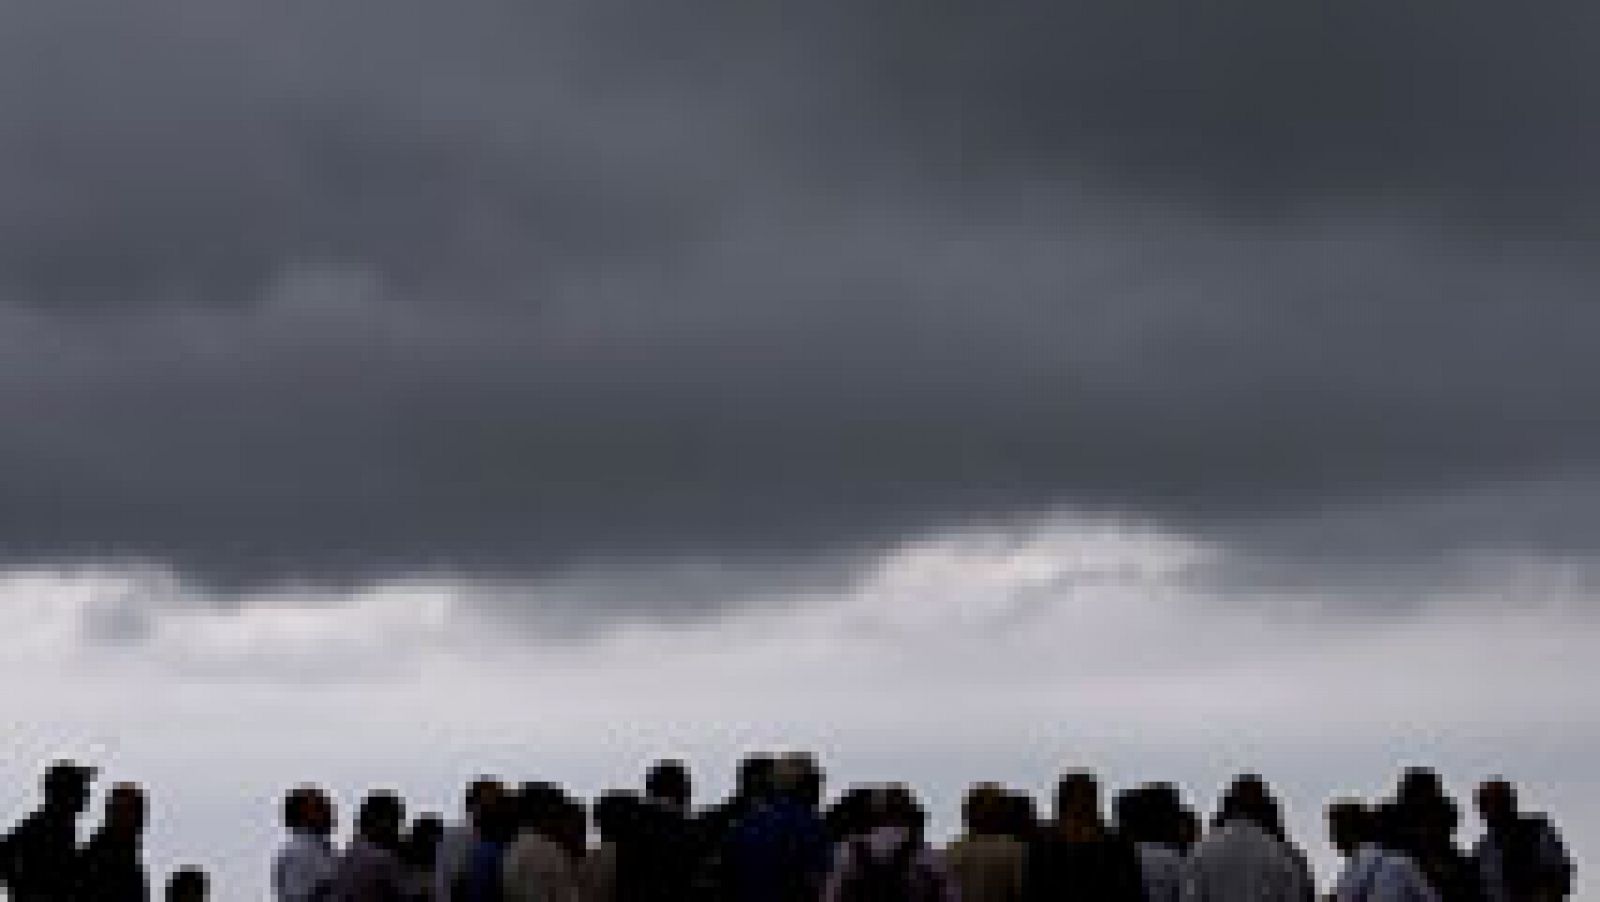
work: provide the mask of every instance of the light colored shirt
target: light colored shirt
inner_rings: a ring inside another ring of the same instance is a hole
[[[846,887],[859,868],[871,862],[858,860],[863,851],[873,860],[884,861],[910,840],[906,830],[896,827],[883,827],[838,845],[833,864],[824,884],[822,902],[841,902]],[[961,902],[961,895],[941,856],[925,845],[914,850],[908,861],[908,878],[912,881],[913,898],[946,902]]]
[[[963,902],[1015,902],[1022,899],[1026,852],[1026,846],[1015,838],[1003,835],[966,836],[953,842],[945,851],[945,864],[958,887]]]
[[[1215,829],[1197,845],[1184,865],[1182,902],[1305,902],[1315,895],[1309,875],[1301,858],[1285,843],[1268,834],[1257,825],[1242,819],[1233,819]]]
[[[1184,859],[1181,853],[1173,847],[1157,843],[1138,843],[1137,848],[1146,902],[1179,902],[1182,893],[1184,870]]]
[[[1366,897],[1380,867],[1384,853],[1382,849],[1372,843],[1363,843],[1349,856],[1336,880],[1332,896],[1333,902],[1362,902]]]
[[[274,896],[277,902],[312,902],[321,898],[330,889],[337,863],[335,851],[327,838],[304,833],[293,833],[277,854],[273,862],[272,881]]]
[[[1430,885],[1419,867],[1410,858],[1396,852],[1381,852],[1366,885],[1366,896],[1358,897],[1358,902],[1439,902],[1438,895]]]
[[[575,902],[579,897],[576,866],[564,848],[544,835],[533,831],[523,831],[507,851],[502,866],[503,887],[506,902]]]

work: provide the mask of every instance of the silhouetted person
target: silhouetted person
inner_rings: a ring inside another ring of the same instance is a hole
[[[1394,831],[1397,835],[1393,839],[1415,863],[1443,902],[1484,902],[1485,896],[1482,879],[1475,862],[1456,845],[1455,836],[1460,820],[1459,808],[1446,792],[1442,780],[1435,771],[1425,768],[1411,768],[1405,772],[1398,785],[1393,803]]]
[[[679,761],[669,760],[652,765],[645,778],[645,795],[634,812],[630,830],[619,846],[620,870],[616,887],[617,898],[623,902],[677,902],[691,898],[700,863],[706,852],[700,824],[691,811],[692,783],[688,768]]]
[[[836,845],[868,831],[871,827],[871,807],[873,803],[873,788],[868,786],[851,786],[823,813],[823,821],[830,843]]]
[[[1258,776],[1246,775],[1235,780],[1223,797],[1216,822],[1209,834],[1194,847],[1185,864],[1183,899],[1187,902],[1235,902],[1247,899],[1256,902],[1310,902],[1316,892],[1304,857],[1285,839],[1279,807],[1266,785]]]
[[[331,896],[332,902],[404,902],[405,872],[399,856],[402,831],[405,820],[405,805],[396,794],[384,791],[370,793],[360,805],[355,822],[355,834],[337,863]]]
[[[1030,900],[1093,899],[1102,902],[1141,902],[1144,895],[1139,859],[1134,846],[1111,830],[1104,820],[1098,781],[1091,773],[1071,772],[1062,777],[1057,786],[1055,821],[1042,829],[1029,850],[1025,866],[1026,895]]]
[[[142,840],[146,824],[147,813],[144,792],[135,785],[125,783],[114,786],[107,796],[102,824],[84,848],[79,861],[79,898],[106,902],[150,902],[150,884],[142,862]]]
[[[821,774],[814,761],[806,755],[788,755],[776,760],[771,772],[771,789],[766,798],[758,800],[734,827],[724,849],[727,897],[737,902],[814,902],[830,865],[830,850],[826,831],[818,810],[821,792]]]
[[[1181,801],[1175,789],[1165,784],[1152,784],[1124,791],[1117,796],[1113,806],[1117,830],[1124,839],[1134,844],[1138,854],[1146,902],[1177,902],[1181,894],[1184,858],[1179,846],[1180,838]]]
[[[1031,845],[1040,834],[1040,819],[1034,798],[1026,791],[1007,792],[1006,817],[1006,832],[1010,835],[1026,845]]]
[[[1486,831],[1473,852],[1489,902],[1554,902],[1565,899],[1571,894],[1575,868],[1557,830],[1545,815],[1521,813],[1515,788],[1504,779],[1493,779],[1482,784],[1477,791],[1476,803]]]
[[[204,871],[191,867],[185,867],[173,873],[166,886],[164,897],[166,902],[206,902],[209,898],[209,881]]]
[[[504,854],[501,868],[503,892],[506,902],[567,902],[577,893],[579,849],[574,849],[573,822],[575,811],[581,829],[586,830],[581,807],[576,805],[563,789],[547,783],[529,783],[519,790],[519,830]]]
[[[578,868],[579,897],[585,902],[615,902],[619,897],[617,889],[621,870],[621,852],[624,845],[630,842],[640,820],[643,800],[631,792],[611,791],[602,795],[593,806],[593,820],[599,840],[595,847],[587,852]]]
[[[767,754],[753,754],[742,759],[738,768],[734,792],[725,800],[705,813],[702,822],[708,841],[717,847],[725,843],[738,823],[771,795],[774,772],[777,764],[777,757]]]
[[[713,900],[727,900],[732,894],[728,857],[728,846],[735,828],[759,803],[770,795],[776,758],[769,754],[757,753],[745,756],[738,765],[734,791],[723,801],[705,812],[700,818],[700,831],[704,847],[695,880],[695,890],[697,898]]]
[[[42,778],[42,806],[22,820],[0,843],[0,885],[7,887],[12,902],[60,902],[71,898],[78,871],[78,820],[87,809],[95,770],[62,760],[52,765]]]
[[[1330,842],[1344,861],[1331,898],[1336,902],[1364,902],[1374,893],[1376,876],[1384,853],[1377,840],[1373,813],[1359,800],[1342,800],[1329,805],[1326,814]]]
[[[906,786],[893,785],[873,791],[867,811],[868,829],[838,847],[822,893],[822,902],[959,902],[961,896],[941,857],[934,853],[924,841],[925,815]]]
[[[945,853],[946,862],[963,902],[1019,902],[1023,897],[1023,884],[1027,845],[1011,833],[1011,795],[996,784],[981,784],[969,790],[962,805],[963,835],[948,846]]]
[[[282,818],[288,837],[273,861],[272,885],[276,902],[322,902],[329,897],[337,862],[331,839],[335,825],[334,805],[323,791],[315,787],[305,786],[289,791],[283,803]]]
[[[444,830],[443,820],[438,815],[428,814],[415,818],[400,847],[400,859],[405,871],[406,884],[405,895],[409,902],[433,902],[436,898],[436,872],[438,849]]]
[[[450,902],[500,902],[505,898],[503,872],[506,853],[517,834],[522,803],[522,794],[503,788],[479,799],[474,815],[471,843],[451,883],[447,896]]]
[[[485,811],[491,808],[505,813],[507,792],[503,783],[496,778],[480,777],[469,785],[464,794],[464,817],[461,822],[447,826],[440,840],[436,857],[435,894],[440,901],[452,899],[453,890],[458,881],[467,871],[475,849],[482,838],[482,823]]]

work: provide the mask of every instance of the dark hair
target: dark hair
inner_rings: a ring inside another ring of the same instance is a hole
[[[1086,771],[1070,771],[1062,775],[1056,786],[1056,805],[1058,817],[1072,813],[1091,814],[1097,820],[1103,816],[1101,809],[1100,785],[1098,779],[1093,773]]]
[[[392,834],[397,833],[405,818],[405,805],[398,795],[390,791],[376,791],[369,794],[362,802],[357,813],[356,826],[357,832],[364,836],[371,836],[378,831],[383,831],[377,835],[392,839]]]
[[[205,872],[196,867],[184,867],[174,872],[167,884],[165,894],[166,902],[191,902],[191,900],[203,900],[207,898],[209,889],[209,881]]]
[[[1356,845],[1372,841],[1374,832],[1373,814],[1364,802],[1354,799],[1342,799],[1329,804],[1326,810],[1329,830],[1336,840],[1347,839]]]
[[[1280,839],[1285,837],[1281,812],[1266,783],[1258,774],[1245,774],[1236,778],[1224,795],[1218,813],[1218,821],[1246,820],[1255,824],[1268,834]]]
[[[740,762],[737,779],[737,794],[747,798],[763,798],[772,792],[775,772],[777,768],[777,758],[770,754],[758,753],[747,756]]]
[[[323,795],[321,790],[311,786],[300,786],[288,792],[284,798],[282,810],[284,825],[291,831],[300,830],[306,826],[311,806],[322,799]]]
[[[438,848],[444,834],[444,822],[440,816],[431,813],[422,815],[413,820],[403,844],[401,857],[408,865],[421,870],[432,870],[436,862]]]
[[[635,826],[643,804],[638,796],[631,792],[614,790],[603,793],[592,806],[592,816],[595,826],[603,841],[620,841],[627,837]]]
[[[1157,813],[1156,800],[1145,786],[1125,790],[1117,794],[1113,802],[1113,815],[1116,831],[1124,838],[1132,842],[1145,843],[1161,841],[1161,824]]]
[[[468,784],[464,797],[464,807],[470,812],[474,811],[490,797],[504,793],[504,785],[500,780],[487,776],[481,776]]]
[[[1008,832],[1011,810],[1010,794],[998,784],[984,783],[970,788],[963,802],[962,813],[968,831],[975,836],[1003,835]]]
[[[682,761],[669,759],[657,762],[647,772],[645,780],[646,792],[653,796],[688,803],[692,787],[690,772]]]
[[[1039,829],[1039,817],[1034,798],[1028,792],[1007,792],[1005,833],[1020,841],[1029,842],[1034,841]]]

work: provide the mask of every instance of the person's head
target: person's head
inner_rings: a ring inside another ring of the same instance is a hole
[[[813,756],[805,753],[790,753],[777,758],[772,769],[771,784],[773,795],[811,807],[820,806],[823,782],[821,771]]]
[[[42,778],[41,785],[45,808],[78,816],[88,809],[93,781],[97,772],[94,768],[83,766],[71,761],[57,761],[48,768]]]
[[[1026,791],[1007,792],[1006,817],[1006,833],[1019,841],[1030,842],[1036,837],[1039,829],[1039,817],[1034,798]]]
[[[536,833],[556,843],[573,855],[581,855],[587,842],[588,828],[588,815],[583,805],[574,799],[560,786],[546,782],[531,782],[523,784],[517,794],[520,815],[517,819],[519,830]]]
[[[146,821],[146,802],[144,793],[136,784],[120,783],[112,787],[106,798],[103,831],[108,834],[128,838],[137,838],[144,832]]]
[[[1254,824],[1268,834],[1282,838],[1283,830],[1281,814],[1276,801],[1266,783],[1259,775],[1245,774],[1236,778],[1226,791],[1219,807],[1218,817],[1221,822],[1246,821]]]
[[[334,831],[334,809],[331,801],[321,789],[313,786],[302,786],[292,790],[286,795],[283,805],[283,820],[286,829],[293,833],[326,838]]]
[[[405,859],[411,866],[423,870],[431,870],[435,864],[438,847],[444,835],[444,821],[439,815],[430,813],[415,818],[406,834],[403,846]]]
[[[1419,847],[1417,823],[1412,811],[1398,802],[1391,800],[1378,806],[1371,814],[1371,830],[1372,840],[1385,849],[1409,855],[1415,855]]]
[[[1153,842],[1156,831],[1153,817],[1154,811],[1149,793],[1142,787],[1121,790],[1113,799],[1112,810],[1114,826],[1119,835],[1130,841],[1142,843]]]
[[[405,821],[405,805],[398,795],[390,791],[376,791],[369,794],[362,802],[358,811],[355,826],[358,836],[372,844],[391,849],[397,849],[400,843],[402,827]]]
[[[1519,815],[1519,806],[1516,789],[1508,780],[1496,777],[1482,783],[1477,789],[1475,801],[1478,812],[1486,827],[1492,830],[1502,829],[1515,822]]]
[[[666,802],[685,810],[689,807],[692,795],[692,784],[689,769],[681,760],[662,760],[653,765],[646,774],[645,787],[647,795],[653,799]]]
[[[869,796],[867,819],[870,828],[893,828],[904,830],[907,834],[920,841],[925,822],[925,815],[911,790],[903,784],[891,784],[873,789]]]
[[[970,788],[963,801],[962,814],[965,830],[971,836],[1005,835],[1008,831],[1010,800],[1004,788],[994,783],[981,783]]]
[[[747,756],[740,763],[738,771],[736,793],[738,797],[747,800],[759,800],[768,797],[772,793],[774,772],[777,764],[776,757],[769,754],[759,753]]]
[[[630,792],[613,790],[602,794],[592,807],[592,817],[596,831],[603,842],[621,842],[631,832],[640,814],[642,803],[638,796]]]
[[[523,784],[517,792],[518,825],[521,830],[539,833],[549,839],[560,842],[569,838],[573,830],[572,820],[574,803],[560,786],[546,781],[531,781]],[[576,806],[581,815],[582,806]],[[584,831],[588,827],[585,820]]]
[[[1412,805],[1425,804],[1448,798],[1442,778],[1436,770],[1428,767],[1413,766],[1404,770],[1397,784],[1394,799],[1402,805]]]
[[[1363,844],[1372,841],[1371,817],[1367,807],[1361,800],[1346,799],[1333,802],[1327,809],[1327,821],[1330,841],[1342,856],[1349,857]]]
[[[1436,846],[1450,843],[1459,823],[1459,808],[1445,790],[1443,780],[1437,772],[1429,768],[1414,767],[1406,770],[1397,784],[1394,800],[1410,823],[1410,830],[1417,842],[1425,846]]]
[[[488,777],[480,777],[469,784],[464,795],[464,809],[470,823],[477,824],[483,811],[501,804],[508,792],[502,781]]]
[[[1153,833],[1155,837],[1154,841],[1177,847],[1184,847],[1186,809],[1179,788],[1171,783],[1159,782],[1145,785],[1144,789],[1147,794]]]
[[[206,902],[209,896],[209,881],[204,871],[193,867],[185,867],[174,872],[166,885],[165,896],[166,902]]]
[[[1148,784],[1118,793],[1113,802],[1113,813],[1117,832],[1128,841],[1178,846],[1182,839],[1182,801],[1175,788],[1168,784]]]
[[[824,814],[825,826],[832,841],[839,842],[861,834],[871,828],[869,823],[872,788],[858,785],[850,787],[840,795]]]
[[[1103,817],[1098,779],[1092,773],[1085,771],[1072,771],[1063,775],[1058,782],[1056,790],[1056,813],[1058,821],[1099,822]]]

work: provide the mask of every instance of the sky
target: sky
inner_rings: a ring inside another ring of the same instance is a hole
[[[743,750],[792,746],[821,752],[832,780],[912,778],[947,834],[964,784],[990,778],[1043,789],[1064,766],[1097,767],[1111,784],[1171,777],[1205,808],[1231,772],[1258,769],[1282,788],[1301,839],[1327,868],[1317,809],[1333,793],[1381,794],[1404,764],[1436,764],[1456,789],[1504,772],[1562,824],[1582,864],[1600,854],[1600,791],[1588,763],[1600,730],[1596,546],[1600,546],[1600,289],[1596,7],[1572,0],[1515,9],[1488,1],[1199,4],[909,0],[659,4],[636,0],[148,0],[23,0],[0,6],[0,675],[8,745],[0,813],[25,810],[39,763],[73,753],[153,788],[152,860],[212,866],[228,899],[257,898],[274,836],[273,801],[287,785],[317,778],[349,802],[379,784],[453,812],[462,780],[481,771],[564,780],[585,792],[630,783],[653,756],[692,757],[710,801]]]

